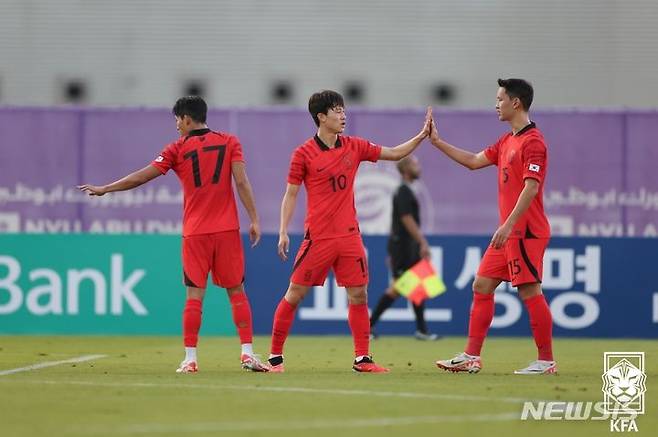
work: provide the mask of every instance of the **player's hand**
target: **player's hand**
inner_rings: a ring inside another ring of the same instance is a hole
[[[249,236],[251,242],[251,246],[252,248],[256,246],[259,242],[261,237],[261,232],[260,227],[258,222],[250,223]]]
[[[431,131],[432,119],[432,109],[433,108],[429,107],[427,109],[425,121],[422,129],[419,134],[419,136],[423,139],[429,136]]]
[[[440,140],[437,127],[436,126],[435,121],[432,117],[430,129],[430,140],[433,145],[436,145]]]
[[[289,243],[289,239],[288,235],[284,233],[280,233],[279,235],[278,250],[278,254],[280,258],[284,261],[288,260]]]
[[[95,186],[87,184],[85,184],[77,186],[78,189],[87,194],[90,196],[103,196],[107,192],[104,187],[100,186]]]
[[[505,243],[508,239],[512,231],[513,226],[509,225],[505,223],[498,228],[494,234],[491,241],[490,245],[496,249],[499,249],[503,247]]]
[[[419,254],[422,259],[430,259],[431,257],[431,252],[429,244],[425,242],[420,245],[420,247]]]

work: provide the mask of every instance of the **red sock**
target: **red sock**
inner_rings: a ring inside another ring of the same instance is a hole
[[[232,312],[234,323],[237,329],[241,344],[252,343],[253,335],[252,318],[252,314],[249,301],[244,291],[235,293],[229,297],[232,308]]]
[[[524,300],[524,303],[528,311],[529,315],[531,329],[533,334],[538,351],[538,360],[553,361],[552,344],[552,316],[548,305],[543,294]]]
[[[474,291],[472,305],[470,314],[468,340],[467,346],[465,352],[470,355],[479,356],[485,339],[494,315],[494,293],[485,294]]]
[[[272,333],[271,355],[283,355],[283,347],[294,319],[296,307],[291,304],[283,298],[282,298],[275,312]]]
[[[202,312],[202,301],[197,299],[187,299],[183,313],[183,327],[184,347],[197,347],[198,335],[201,324]]]
[[[369,346],[370,326],[368,308],[367,304],[350,304],[348,311],[348,322],[352,333],[354,344],[356,357],[361,356],[369,355]]]

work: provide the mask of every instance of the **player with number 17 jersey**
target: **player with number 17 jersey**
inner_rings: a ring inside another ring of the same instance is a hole
[[[193,131],[166,147],[151,164],[157,168],[164,174],[171,169],[176,173],[182,186],[184,195],[183,216],[183,236],[213,233],[239,229],[237,208],[231,181],[231,163],[237,161],[244,162],[241,144],[235,136],[225,133],[212,131],[208,129],[193,130]]]

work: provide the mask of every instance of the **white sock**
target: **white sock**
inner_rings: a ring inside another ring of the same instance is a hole
[[[197,348],[195,347],[185,347],[185,361],[192,361],[196,362],[197,360],[197,353],[196,355]]]
[[[253,348],[251,343],[245,343],[241,345],[241,352],[242,354],[246,354],[252,356],[253,356]]]

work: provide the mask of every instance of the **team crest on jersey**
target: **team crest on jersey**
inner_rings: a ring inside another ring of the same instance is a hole
[[[513,150],[508,154],[508,163],[511,164],[515,156],[516,152],[517,151]]]
[[[529,171],[538,172],[540,171],[540,166],[535,164],[530,164],[528,168]]]
[[[345,156],[343,159],[343,163],[346,169],[347,167],[347,169],[351,168],[353,163],[349,156]]]

